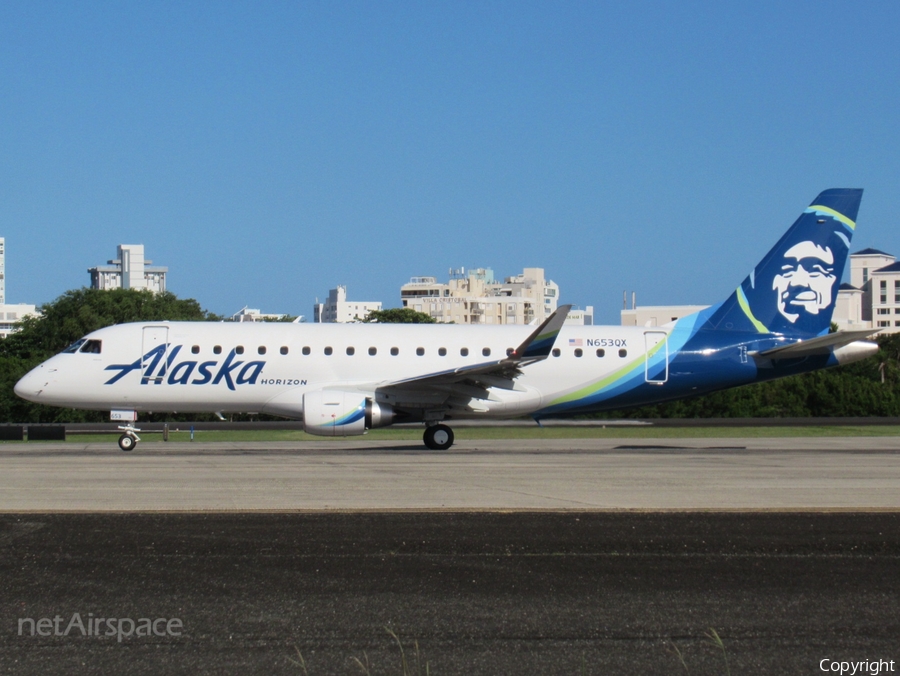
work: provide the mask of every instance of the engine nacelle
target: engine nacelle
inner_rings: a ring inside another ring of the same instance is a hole
[[[326,436],[352,436],[364,434],[367,429],[389,425],[394,421],[394,410],[388,405],[378,403],[361,393],[332,390],[321,390],[303,395],[303,411],[304,431],[313,435]]]

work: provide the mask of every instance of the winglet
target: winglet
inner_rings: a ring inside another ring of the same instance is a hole
[[[549,356],[560,330],[564,323],[568,313],[573,305],[562,305],[546,320],[511,354],[509,358],[516,361],[529,360],[540,360]]]

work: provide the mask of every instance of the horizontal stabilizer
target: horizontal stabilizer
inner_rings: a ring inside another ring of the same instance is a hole
[[[841,331],[766,350],[755,354],[754,357],[762,357],[770,359],[789,359],[815,355],[828,354],[834,349],[865,338],[877,333],[877,330],[867,329],[851,331]]]

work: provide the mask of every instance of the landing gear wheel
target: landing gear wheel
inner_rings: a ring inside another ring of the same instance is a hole
[[[432,450],[446,450],[451,447],[454,441],[454,434],[451,428],[442,424],[426,427],[423,439],[426,447]]]
[[[119,437],[118,444],[121,450],[127,452],[133,450],[137,442],[134,437],[128,434],[124,434]]]

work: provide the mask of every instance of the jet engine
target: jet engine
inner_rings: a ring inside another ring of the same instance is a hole
[[[390,425],[394,419],[394,411],[389,405],[377,403],[373,398],[361,393],[332,390],[321,390],[303,395],[303,413],[304,431],[313,435],[326,436],[351,436],[362,435],[368,429]]]

